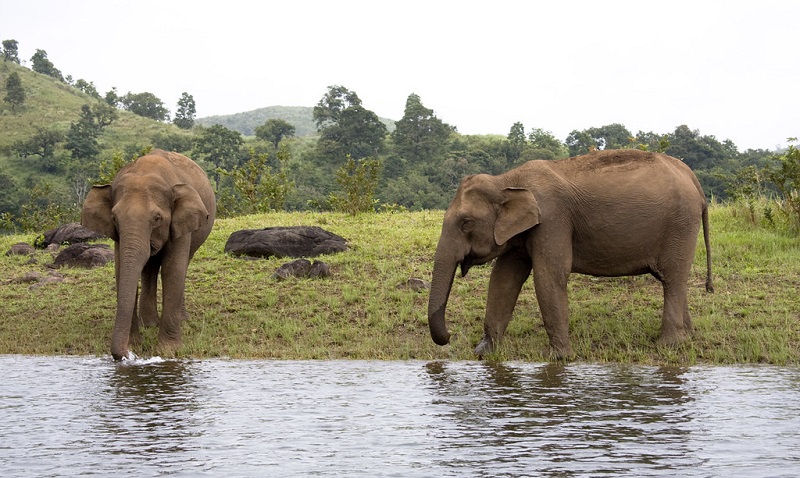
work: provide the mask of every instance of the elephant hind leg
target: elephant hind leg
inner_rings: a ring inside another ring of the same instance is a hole
[[[142,341],[142,333],[140,328],[139,319],[139,312],[138,308],[139,296],[139,291],[138,286],[136,290],[136,295],[134,301],[134,306],[131,321],[130,331],[129,338],[129,346],[137,346],[141,345]]]
[[[157,307],[157,292],[158,276],[160,265],[160,260],[156,257],[151,257],[143,268],[141,276],[142,289],[140,303],[140,312],[141,320],[144,326],[149,327],[155,326],[159,324],[159,319]]]
[[[664,303],[660,335],[657,341],[658,345],[674,345],[682,342],[688,337],[692,330],[692,324],[688,306],[687,295],[687,291],[688,287],[686,281],[682,280],[675,283],[664,282]]]

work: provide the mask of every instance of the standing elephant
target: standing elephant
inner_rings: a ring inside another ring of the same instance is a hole
[[[144,326],[159,325],[158,346],[165,353],[174,352],[181,344],[181,322],[187,315],[184,304],[184,293],[187,267],[195,252],[208,236],[212,228],[215,215],[215,197],[207,175],[194,161],[180,154],[158,150],[154,150],[120,170],[111,185],[94,186],[89,193],[83,206],[81,223],[86,227],[102,233],[115,241],[115,266],[117,305],[110,352],[116,361],[130,356],[129,340],[140,341],[139,315]],[[160,270],[162,285],[162,315],[159,321],[157,306],[157,283]],[[138,277],[141,277],[141,297],[137,314]]]
[[[609,150],[556,161],[532,161],[498,176],[479,174],[464,178],[444,216],[441,235],[436,249],[428,311],[430,331],[435,344],[446,345],[450,337],[445,322],[445,311],[457,265],[464,277],[471,266],[495,260],[489,281],[483,338],[474,352],[479,356],[490,353],[502,337],[510,320],[522,286],[532,271],[536,295],[547,334],[552,357],[567,358],[573,355],[568,336],[568,311],[567,282],[570,272],[599,276],[618,276],[651,274],[663,284],[664,302],[659,344],[675,344],[685,338],[692,328],[687,299],[687,285],[693,261],[700,222],[703,226],[707,263],[706,289],[713,293],[709,237],[707,202],[696,176],[682,161],[665,155],[634,150]]]

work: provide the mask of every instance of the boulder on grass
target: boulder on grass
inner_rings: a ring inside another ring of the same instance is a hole
[[[295,226],[291,227],[272,227],[255,230],[242,230],[234,232],[227,240],[224,251],[236,255],[244,255],[254,257],[315,257],[320,255],[341,252],[348,250],[347,241],[342,237],[315,226]]]
[[[34,247],[27,243],[21,242],[22,243],[17,243],[11,246],[11,248],[6,252],[5,256],[20,255],[32,255],[35,251]]]
[[[60,252],[54,261],[53,267],[71,266],[89,268],[102,266],[114,260],[114,252],[108,245],[104,244],[77,243],[69,246]]]
[[[50,230],[44,233],[44,239],[41,244],[42,249],[52,244],[60,245],[82,243],[105,238],[105,236],[83,226],[79,223],[75,222],[66,224]]]

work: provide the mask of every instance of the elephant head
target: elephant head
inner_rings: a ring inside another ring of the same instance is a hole
[[[102,233],[115,241],[116,261],[117,308],[112,339],[112,354],[117,361],[128,355],[128,343],[132,319],[135,314],[139,279],[145,266],[150,258],[157,255],[167,243],[171,243],[197,230],[208,221],[209,212],[194,187],[187,184],[170,185],[159,175],[124,174],[124,170],[117,177],[112,185],[95,186],[88,194],[83,206],[81,223],[86,227]]]
[[[530,189],[507,185],[503,177],[481,174],[464,178],[445,214],[440,238],[436,249],[428,308],[428,317],[431,336],[435,343],[442,345],[449,343],[450,335],[445,324],[445,311],[456,270],[460,264],[462,277],[466,275],[471,266],[488,262],[504,252],[513,237],[539,224],[540,220],[539,207],[533,193]]]

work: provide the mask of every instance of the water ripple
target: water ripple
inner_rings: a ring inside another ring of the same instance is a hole
[[[3,476],[73,476],[77,475],[158,476],[598,476],[791,476],[800,467],[800,369],[761,367],[710,367],[670,368],[606,365],[455,362],[283,361],[187,361],[134,359],[122,365],[100,358],[0,356],[4,378],[0,391],[0,470]]]

